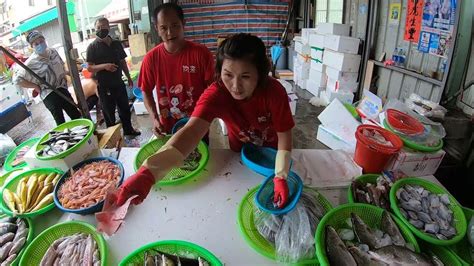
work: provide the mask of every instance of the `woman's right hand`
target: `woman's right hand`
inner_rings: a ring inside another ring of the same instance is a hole
[[[155,182],[155,179],[153,175],[146,167],[142,166],[137,172],[126,179],[124,183],[120,186],[117,198],[116,204],[119,206],[123,205],[131,196],[137,195],[138,197],[132,200],[132,204],[138,205],[146,198]]]
[[[156,137],[161,137],[166,134],[166,133],[163,126],[159,120],[159,118],[155,118],[157,119],[153,119],[153,125],[154,125],[153,129],[153,133],[154,133]]]

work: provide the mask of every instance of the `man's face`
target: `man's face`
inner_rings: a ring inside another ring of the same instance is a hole
[[[96,25],[96,30],[100,30],[105,29],[110,30],[110,26],[108,22],[104,21],[100,21],[102,22],[97,22]]]
[[[157,18],[157,24],[156,28],[159,35],[162,39],[167,45],[173,45],[181,43],[184,39],[184,25],[174,10],[163,10],[158,13]]]

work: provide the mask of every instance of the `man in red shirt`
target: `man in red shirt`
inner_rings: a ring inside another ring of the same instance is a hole
[[[163,42],[147,53],[142,63],[138,84],[144,94],[144,102],[154,124],[154,130],[156,134],[170,133],[172,128],[176,121],[184,117],[189,117],[193,111],[196,103],[206,87],[212,82],[214,71],[214,61],[212,55],[204,45],[194,43],[184,39],[184,17],[182,8],[173,3],[166,3],[157,7],[153,13],[156,20],[156,29]],[[155,102],[153,95],[155,89],[159,105]]]
[[[144,200],[154,183],[164,177],[172,168],[180,166],[187,155],[191,153],[208,130],[213,119],[218,117],[223,119],[228,129],[230,146],[235,151],[239,151],[244,143],[249,142],[262,146],[268,146],[278,149],[275,161],[274,193],[273,199],[280,209],[287,204],[289,191],[286,179],[289,173],[292,144],[292,130],[294,123],[289,105],[288,97],[284,88],[278,81],[268,76],[270,68],[265,46],[258,37],[241,33],[233,36],[223,42],[219,47],[216,59],[216,74],[218,81],[212,84],[203,94],[199,100],[189,122],[181,129],[156,153],[147,159],[137,172],[126,180],[119,190],[117,204],[122,205],[131,195],[139,195],[132,202],[137,204]]]

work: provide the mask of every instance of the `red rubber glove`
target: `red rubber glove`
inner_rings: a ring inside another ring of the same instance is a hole
[[[286,179],[281,178],[276,176],[273,180],[274,184],[274,203],[276,203],[279,209],[286,205],[288,201],[289,191]]]
[[[155,182],[155,179],[153,175],[147,168],[142,166],[137,172],[126,179],[119,189],[116,204],[121,207],[128,199],[134,195],[138,195],[138,197],[132,200],[132,204],[138,205],[146,198],[151,189]]]

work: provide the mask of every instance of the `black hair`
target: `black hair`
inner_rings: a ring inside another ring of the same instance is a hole
[[[154,9],[153,15],[153,19],[154,19],[156,24],[158,23],[158,19],[157,17],[160,12],[166,10],[171,10],[175,11],[176,14],[183,24],[184,24],[184,13],[182,8],[178,5],[174,3],[165,3],[158,6]]]
[[[109,20],[107,18],[103,17],[96,19],[95,24],[94,22],[94,27],[98,27],[97,26],[98,23],[107,22],[107,24],[109,24]]]
[[[266,52],[266,48],[263,42],[259,37],[245,33],[238,33],[228,38],[221,43],[218,48],[216,57],[215,78],[218,82],[221,82],[221,72],[224,59],[242,59],[254,64],[257,69],[258,75],[258,82],[257,87],[264,87],[270,70],[270,64]]]

